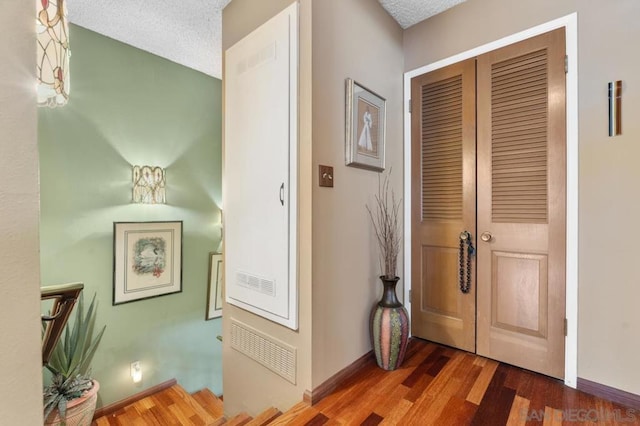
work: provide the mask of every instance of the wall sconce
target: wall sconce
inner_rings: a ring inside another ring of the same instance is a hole
[[[166,182],[165,177],[165,169],[155,166],[133,166],[133,203],[158,204],[166,204],[165,189]]]
[[[136,362],[131,363],[131,369],[130,371],[131,377],[134,383],[140,383],[142,380],[142,371],[141,366],[139,361],[134,361]]]
[[[220,242],[216,250],[217,253],[222,253],[223,251],[224,231],[224,223],[222,219],[223,217],[223,212],[221,208],[220,210]]]
[[[69,59],[70,55],[68,37],[68,26],[66,0],[38,0],[37,5],[37,18],[36,22],[37,42],[37,101],[39,106],[47,106],[52,107],[66,105],[69,95]]]

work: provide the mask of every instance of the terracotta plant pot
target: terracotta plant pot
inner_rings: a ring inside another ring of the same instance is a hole
[[[408,315],[406,310],[396,297],[395,288],[399,278],[387,279],[383,276],[380,277],[384,285],[384,290],[382,298],[374,308],[371,315],[370,326],[372,342],[378,366],[385,370],[395,370],[402,364],[408,343],[409,325]]]
[[[93,379],[93,387],[79,398],[68,401],[66,415],[66,423],[64,423],[58,414],[58,410],[55,408],[45,420],[44,424],[45,426],[66,424],[66,426],[90,426],[95,412],[97,400],[97,394],[99,390],[99,382]]]

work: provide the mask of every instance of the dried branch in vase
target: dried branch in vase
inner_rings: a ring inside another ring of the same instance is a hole
[[[371,219],[374,229],[380,252],[380,262],[382,272],[385,278],[390,279],[397,277],[397,260],[402,239],[400,232],[400,210],[402,199],[396,200],[395,193],[390,187],[390,171],[389,175],[385,176],[383,181],[379,183],[378,193],[375,197],[375,202],[372,210],[367,204],[367,210]]]

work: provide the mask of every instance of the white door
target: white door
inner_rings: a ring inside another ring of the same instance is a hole
[[[297,5],[294,4],[227,50],[225,56],[225,119],[224,172],[225,281],[227,302],[293,328],[297,328],[296,267],[296,217],[297,129]]]

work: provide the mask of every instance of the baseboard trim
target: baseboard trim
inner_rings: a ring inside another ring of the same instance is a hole
[[[177,384],[177,379],[171,379],[133,395],[124,399],[100,408],[96,410],[93,419],[95,420],[101,417],[111,415],[125,407],[149,396],[169,388]]]
[[[371,350],[337,373],[332,376],[312,391],[305,391],[303,397],[303,401],[311,405],[314,405],[328,395],[340,385],[352,376],[368,363],[373,356],[373,350]]]
[[[577,389],[581,391],[628,407],[640,410],[640,395],[638,395],[611,387],[595,382],[577,377]]]

